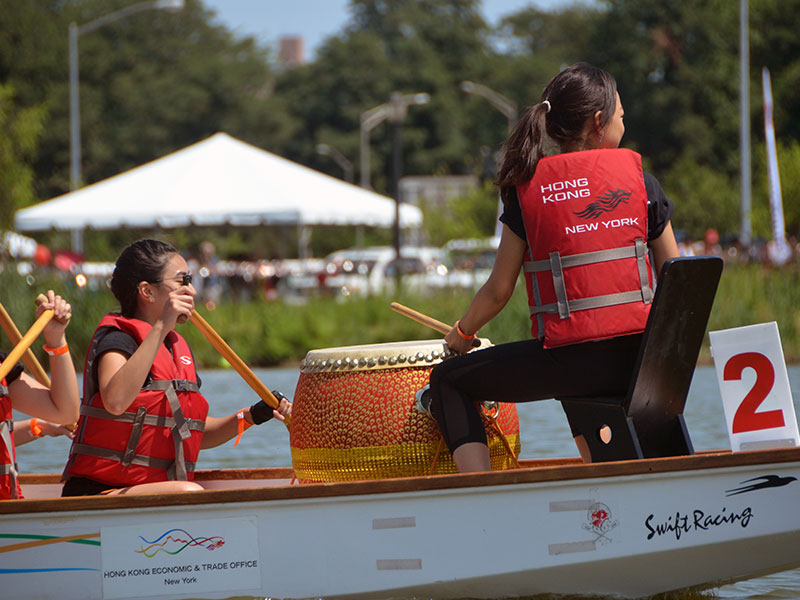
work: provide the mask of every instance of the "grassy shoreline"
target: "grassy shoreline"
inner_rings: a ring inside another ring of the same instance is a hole
[[[312,349],[442,337],[438,333],[392,311],[389,302],[396,301],[450,324],[461,316],[471,300],[472,293],[451,290],[425,296],[398,295],[394,297],[342,298],[312,298],[304,305],[258,300],[245,303],[222,302],[215,311],[198,310],[249,366],[295,365]],[[786,363],[800,363],[800,271],[796,265],[775,269],[752,265],[726,265],[707,329],[711,331],[770,321],[778,322]],[[7,267],[0,275],[0,300],[23,333],[33,321],[33,300],[38,293],[52,287],[71,301],[74,315],[68,334],[77,368],[81,368],[89,340],[101,316],[117,307],[109,290],[80,288],[56,274],[41,277],[31,283]],[[519,284],[513,298],[502,312],[479,333],[496,344],[522,339],[530,336],[524,287]],[[192,325],[186,323],[178,328],[191,344],[198,364],[207,368],[223,365],[218,354]],[[707,335],[699,362],[711,364]],[[35,343],[32,350],[43,360],[41,344]],[[0,347],[9,351],[11,345],[6,338]]]

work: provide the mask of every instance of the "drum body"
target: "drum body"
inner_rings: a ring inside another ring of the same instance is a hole
[[[436,459],[434,474],[457,472],[446,445],[440,444],[441,438],[436,421],[426,412],[421,412],[416,405],[416,393],[427,385],[432,368],[448,356],[442,339],[343,347],[310,351],[301,365],[301,372],[294,398],[290,439],[293,466],[299,482],[327,482],[429,475]],[[484,415],[493,470],[507,469],[516,464],[500,434],[518,457],[520,448],[519,427],[516,405],[502,403],[492,411],[496,425]],[[484,348],[491,343],[482,340]]]

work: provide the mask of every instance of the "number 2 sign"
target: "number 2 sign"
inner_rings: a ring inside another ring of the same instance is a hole
[[[800,439],[777,323],[771,322],[709,333],[713,358],[721,393],[732,451],[800,446]]]

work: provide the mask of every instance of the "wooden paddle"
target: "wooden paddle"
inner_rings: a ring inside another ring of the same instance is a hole
[[[248,384],[271,408],[278,409],[279,401],[225,341],[198,312],[193,311],[190,320],[212,345],[231,365]],[[288,416],[284,422],[288,428],[290,423]]]
[[[396,302],[391,302],[390,307],[395,311],[437,331],[443,334],[447,334],[452,328],[452,326],[419,312],[405,306]],[[480,340],[476,337],[472,343],[473,347],[477,347],[481,344]]]
[[[25,353],[25,352],[40,334],[49,321],[53,318],[54,312],[51,308],[42,313],[30,328],[15,346],[0,366],[0,381],[4,378]],[[37,304],[40,303],[43,296],[40,295],[37,299]],[[49,387],[50,383],[48,378],[47,386]]]
[[[25,350],[22,356],[23,361],[31,373],[39,383],[49,388],[51,384],[50,380],[46,372],[34,354],[28,346]],[[8,313],[0,302],[0,325],[4,330],[11,342],[15,345],[19,344],[23,337]]]

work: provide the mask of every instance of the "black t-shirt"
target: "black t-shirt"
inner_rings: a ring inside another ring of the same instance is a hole
[[[654,240],[662,234],[674,211],[674,205],[666,196],[658,180],[651,174],[644,172],[644,180],[648,203],[648,240]],[[507,199],[500,220],[522,239],[526,240],[525,231],[522,214],[516,190],[515,188]]]
[[[13,382],[20,376],[23,371],[23,366],[18,362],[10,371],[5,378],[7,386]],[[8,355],[6,352],[0,351],[0,364],[5,361]]]
[[[122,353],[126,355],[130,358],[139,346],[135,339],[128,334],[115,328],[109,327],[100,338],[97,343],[97,349],[96,358],[93,363],[91,376],[95,386],[95,390],[99,388],[97,373],[97,367],[100,358],[105,352],[114,351]],[[164,343],[168,350],[172,352],[168,335]],[[143,385],[149,384],[152,378],[149,372]],[[199,375],[197,375],[198,388],[201,384]]]

